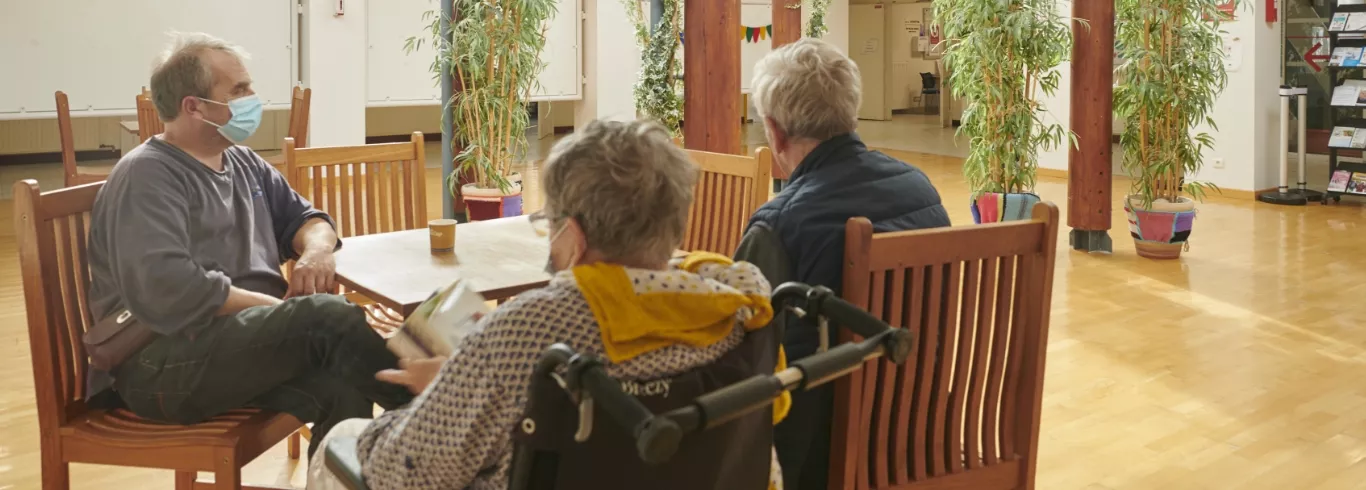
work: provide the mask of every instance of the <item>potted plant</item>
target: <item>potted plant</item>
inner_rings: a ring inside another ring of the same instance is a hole
[[[969,154],[964,163],[964,176],[972,192],[971,207],[975,221],[979,223],[1028,218],[1033,203],[1040,199],[1032,193],[1037,171],[1037,156],[1040,148],[1053,148],[1075,137],[1053,118],[1052,123],[1043,120],[1046,113],[1037,99],[1042,94],[1052,94],[1061,83],[1057,66],[1068,57],[1073,43],[1068,21],[1058,12],[1055,0],[933,0],[934,14],[943,35],[943,57],[950,79],[953,95],[964,100],[962,123],[958,131],[969,138]]]
[[[1124,203],[1139,256],[1162,259],[1177,259],[1187,244],[1195,214],[1195,202],[1217,187],[1209,183],[1187,180],[1202,168],[1202,150],[1212,148],[1213,139],[1208,133],[1194,131],[1201,122],[1214,129],[1214,121],[1208,116],[1227,79],[1222,50],[1221,25],[1229,17],[1219,6],[1229,4],[1228,0],[1116,0],[1116,41],[1118,54],[1124,61],[1116,71],[1118,83],[1114,93],[1114,110],[1124,121],[1125,130],[1121,136],[1122,164],[1133,180],[1132,191]]]
[[[544,64],[538,59],[545,44],[546,23],[556,14],[556,2],[552,0],[454,0],[449,39],[440,35],[438,14],[429,11],[423,16],[432,20],[428,28],[437,56],[431,67],[436,74],[448,70],[454,74],[456,90],[446,109],[454,120],[454,140],[463,146],[455,157],[457,171],[445,177],[448,192],[463,197],[470,220],[488,219],[522,214],[521,186],[511,171],[515,160],[525,154],[527,146],[526,132],[529,122],[528,103],[530,93]],[[409,50],[420,48],[422,42],[410,37]]]
[[[681,32],[683,15],[681,0],[661,0],[662,8],[659,23],[653,27],[649,25],[640,0],[622,0],[628,16],[633,22],[637,44],[641,50],[642,61],[638,79],[633,88],[635,107],[638,116],[655,120],[667,128],[676,141],[681,144],[683,109],[682,49]]]

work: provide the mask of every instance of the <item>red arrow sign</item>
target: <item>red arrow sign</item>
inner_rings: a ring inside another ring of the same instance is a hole
[[[1314,69],[1315,72],[1321,72],[1322,70],[1321,66],[1315,61],[1327,61],[1331,58],[1328,54],[1316,55],[1315,53],[1322,47],[1322,43],[1317,43],[1305,53],[1304,58],[1307,64]]]

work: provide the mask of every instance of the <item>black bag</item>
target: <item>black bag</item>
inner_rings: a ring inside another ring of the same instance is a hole
[[[146,326],[137,321],[129,310],[123,309],[102,319],[86,332],[82,339],[90,359],[90,363],[94,368],[104,371],[111,371],[127,359],[143,349],[155,339],[156,334]]]

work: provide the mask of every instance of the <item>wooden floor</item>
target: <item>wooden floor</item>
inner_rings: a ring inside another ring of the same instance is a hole
[[[1366,279],[1366,209],[1358,205],[1275,207],[1246,200],[1216,198],[1200,206],[1190,250],[1180,262],[1159,262],[1136,258],[1118,202],[1128,184],[1117,181],[1112,237],[1116,242],[1114,255],[1087,255],[1068,250],[1066,236],[1060,238],[1046,383],[1038,483],[1039,489],[1366,489],[1366,327]],[[39,487],[37,427],[10,203],[0,200],[0,306],[0,489]],[[890,152],[925,169],[942,193],[956,224],[971,223],[957,158]],[[79,466],[73,469],[73,488],[173,488],[170,472]],[[247,482],[303,485],[303,472],[288,461],[281,446],[246,468]],[[1065,180],[1041,177],[1037,193],[1067,209]],[[536,168],[527,168],[527,209],[540,207]],[[433,210],[439,202],[436,177],[430,179]]]

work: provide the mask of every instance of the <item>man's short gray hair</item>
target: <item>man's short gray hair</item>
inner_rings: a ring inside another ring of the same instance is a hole
[[[616,121],[596,120],[560,141],[551,149],[543,170],[543,185],[546,197],[545,212],[552,219],[575,218],[584,232],[588,246],[611,260],[666,261],[683,240],[698,171],[685,151],[673,144],[668,132],[657,123],[645,121]]]
[[[831,44],[817,39],[804,38],[773,51],[756,63],[751,86],[755,107],[761,116],[773,119],[776,125],[790,137],[823,141],[838,135],[853,132],[857,124],[857,115],[861,101],[861,82],[859,70],[855,63]]]
[[[171,33],[173,40],[154,69],[150,81],[151,98],[161,120],[168,121],[176,119],[179,115],[181,102],[185,96],[208,98],[214,82],[212,70],[203,60],[204,52],[215,50],[230,54],[243,61],[248,58],[247,53],[237,46],[215,37],[201,33]]]

